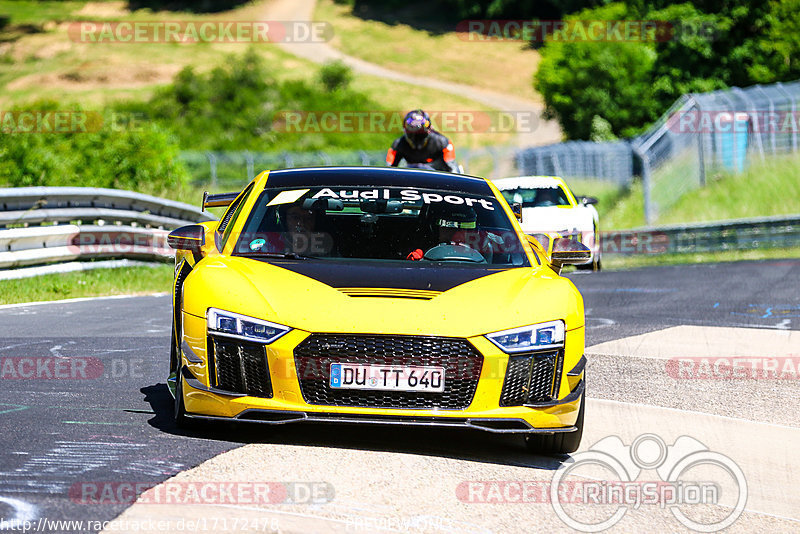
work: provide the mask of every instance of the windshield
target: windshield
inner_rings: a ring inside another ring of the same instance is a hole
[[[520,241],[500,203],[495,198],[475,196],[444,190],[349,186],[344,188],[320,188],[266,189],[259,197],[235,245],[234,255],[254,257],[285,257],[299,259],[342,259],[384,261],[400,261],[420,265],[432,262],[446,262],[503,266],[525,266],[529,264]]]
[[[509,204],[517,203],[521,203],[523,207],[569,206],[570,202],[564,190],[559,185],[555,185],[548,187],[526,188],[520,188],[505,190],[501,191],[503,195]]]

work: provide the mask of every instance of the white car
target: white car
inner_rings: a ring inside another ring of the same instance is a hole
[[[601,258],[598,217],[598,213],[593,204],[597,203],[596,199],[589,197],[576,198],[562,178],[553,176],[522,176],[497,179],[493,181],[510,205],[517,211],[521,207],[521,226],[528,235],[543,235],[550,236],[554,234],[575,239],[587,246],[592,252],[591,258],[584,264],[576,266],[581,269],[601,270]]]

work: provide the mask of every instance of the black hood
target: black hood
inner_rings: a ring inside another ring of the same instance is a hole
[[[264,260],[275,266],[286,269],[336,288],[352,287],[367,288],[380,288],[422,290],[443,292],[465,283],[506,270],[498,267],[452,267],[435,264],[428,266],[417,265],[405,267],[396,264],[392,265],[361,264],[350,262],[298,260],[271,260]]]

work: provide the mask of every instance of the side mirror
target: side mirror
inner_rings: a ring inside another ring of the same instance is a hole
[[[522,222],[523,218],[522,213],[522,203],[518,202],[515,202],[510,205],[511,209],[514,214],[514,215],[519,222]]]
[[[541,233],[532,234],[528,235],[528,241],[534,240],[546,251],[550,252],[549,248],[550,246],[550,237],[546,234]]]
[[[551,256],[551,263],[559,274],[563,265],[574,264],[582,264],[588,261],[591,257],[591,250],[580,242],[567,238],[560,237],[553,240]]]
[[[188,225],[179,228],[171,232],[167,238],[167,242],[170,247],[176,250],[184,250],[192,252],[199,252],[205,243],[205,227],[201,225]]]
[[[589,197],[583,196],[585,197],[581,197],[581,203],[584,205],[593,205],[598,203],[598,199],[594,197]]]

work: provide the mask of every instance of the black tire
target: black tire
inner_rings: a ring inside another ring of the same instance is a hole
[[[598,257],[596,255],[592,262],[586,264],[576,265],[577,270],[582,270],[601,271],[602,267],[601,259]]]
[[[585,392],[581,399],[581,404],[575,425],[577,429],[571,432],[564,432],[549,434],[530,434],[525,437],[526,447],[531,452],[542,454],[569,454],[575,452],[579,447],[583,433],[585,406]]]

